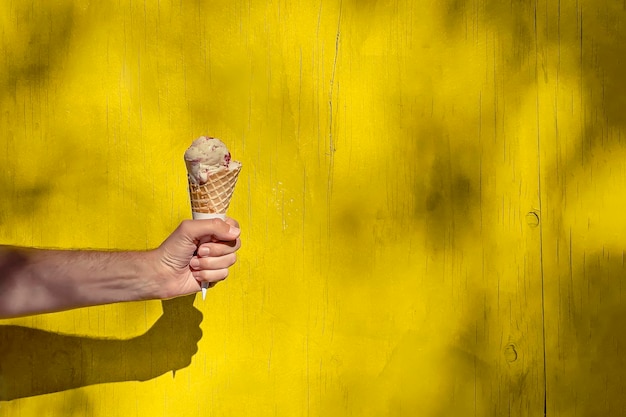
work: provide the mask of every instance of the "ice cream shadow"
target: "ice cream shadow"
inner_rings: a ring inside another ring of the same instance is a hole
[[[187,367],[197,350],[197,343],[203,335],[199,326],[202,320],[202,313],[192,306],[195,295],[163,301],[163,314],[145,334],[129,339],[101,339],[61,334],[14,325],[0,326],[0,401],[4,401],[63,391],[95,384],[126,381],[145,381],[166,373]]]

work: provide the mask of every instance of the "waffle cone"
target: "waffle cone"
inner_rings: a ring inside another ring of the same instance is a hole
[[[230,202],[241,169],[241,165],[235,169],[224,169],[208,176],[208,181],[204,184],[198,184],[189,179],[189,189],[192,212],[200,213],[225,214],[229,206]]]

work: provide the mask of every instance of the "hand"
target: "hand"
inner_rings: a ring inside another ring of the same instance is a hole
[[[163,243],[154,253],[158,259],[160,298],[171,298],[200,291],[202,282],[215,283],[225,279],[228,275],[228,268],[236,262],[236,251],[241,247],[240,232],[237,222],[232,219],[224,221],[217,219],[208,220],[185,220],[179,226]]]

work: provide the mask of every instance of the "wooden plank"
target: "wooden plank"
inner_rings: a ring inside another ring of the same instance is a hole
[[[543,56],[545,81],[540,99],[542,135],[542,168],[543,256],[546,309],[547,413],[553,416],[601,415],[606,416],[622,416],[626,410],[623,375],[625,364],[621,352],[626,345],[621,329],[624,312],[621,289],[624,275],[624,238],[626,226],[623,215],[626,147],[624,143],[626,83],[623,76],[623,61],[626,54],[626,13],[622,4],[609,1],[583,1],[574,3],[546,4],[547,16]]]

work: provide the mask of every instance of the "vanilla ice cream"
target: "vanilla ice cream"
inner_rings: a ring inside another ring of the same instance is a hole
[[[185,153],[184,157],[190,179],[197,184],[203,184],[207,183],[209,176],[223,169],[237,169],[241,167],[240,163],[236,161],[231,161],[231,155],[227,147],[221,140],[210,137],[202,136],[195,140]]]

